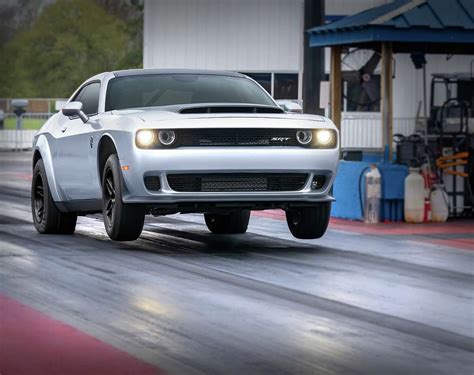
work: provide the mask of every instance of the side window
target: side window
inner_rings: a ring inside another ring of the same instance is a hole
[[[100,90],[100,82],[95,82],[83,87],[75,97],[72,101],[80,101],[83,105],[83,112],[88,115],[92,115],[98,113],[98,105]]]
[[[72,99],[71,101],[80,101],[81,97],[84,92],[84,91],[87,86],[84,86]]]

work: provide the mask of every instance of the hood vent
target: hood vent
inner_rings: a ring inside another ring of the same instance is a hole
[[[182,114],[205,114],[228,113],[268,113],[266,114],[285,113],[281,108],[275,107],[241,106],[204,106],[200,107],[196,107],[184,108],[178,111]]]

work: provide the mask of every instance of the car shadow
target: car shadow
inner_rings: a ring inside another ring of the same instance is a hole
[[[315,244],[310,244],[296,241],[277,238],[271,236],[252,233],[239,234],[233,235],[218,235],[210,233],[206,230],[200,231],[183,231],[166,227],[153,226],[146,228],[148,232],[156,233],[158,236],[163,234],[163,238],[158,239],[161,243],[164,241],[175,244],[177,249],[185,248],[192,251],[193,254],[198,253],[209,255],[240,256],[251,253],[272,254],[284,255],[289,254],[314,254],[326,252],[331,249]],[[191,241],[194,243],[185,243]]]

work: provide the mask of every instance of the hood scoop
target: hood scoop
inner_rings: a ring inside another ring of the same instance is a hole
[[[259,113],[274,114],[285,113],[281,108],[270,106],[263,106],[241,105],[206,105],[204,106],[195,106],[183,108],[178,111],[178,113],[183,114],[210,114],[233,113]]]

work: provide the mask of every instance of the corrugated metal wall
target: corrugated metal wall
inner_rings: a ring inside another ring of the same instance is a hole
[[[248,71],[299,72],[303,42],[303,0],[145,0],[144,36],[144,68],[194,68]]]
[[[423,101],[423,70],[416,70],[408,54],[395,54],[395,77],[393,83],[394,96],[393,97],[393,107],[394,117],[414,117],[416,116],[419,103]],[[471,61],[474,61],[472,56],[460,55],[450,57],[446,55],[426,55],[427,65],[426,63],[427,84],[428,106],[429,108],[430,88],[430,84],[433,73],[469,73]],[[420,115],[423,116],[422,109]]]

